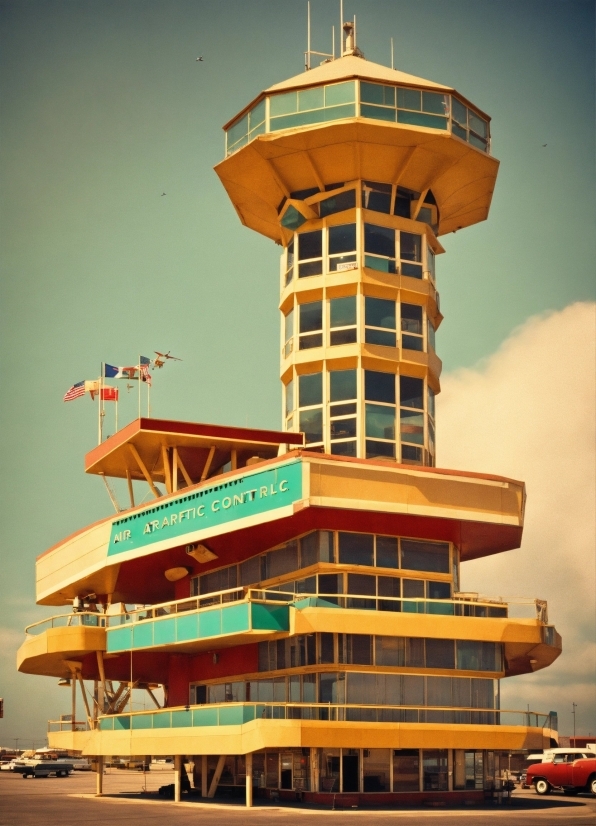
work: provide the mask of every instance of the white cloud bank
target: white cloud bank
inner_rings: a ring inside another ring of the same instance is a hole
[[[577,734],[596,734],[596,593],[596,527],[595,443],[596,303],[575,303],[561,311],[530,319],[507,339],[498,351],[473,369],[463,369],[444,376],[438,403],[438,463],[440,467],[488,472],[525,481],[528,495],[522,548],[462,565],[462,589],[491,595],[540,597],[549,600],[549,619],[563,636],[563,653],[552,666],[535,674],[504,680],[501,685],[502,707],[511,709],[558,710],[561,734],[572,734],[571,703],[577,702]]]

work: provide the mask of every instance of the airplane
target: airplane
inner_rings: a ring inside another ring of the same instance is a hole
[[[158,351],[154,351],[158,357],[154,361],[154,365],[159,368],[163,367],[166,360],[176,360],[181,361],[182,359],[175,357],[171,356],[169,351],[165,354]]]

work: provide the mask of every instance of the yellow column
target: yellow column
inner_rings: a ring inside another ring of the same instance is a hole
[[[96,756],[96,796],[103,796],[103,780],[104,764],[104,760],[103,756]]]
[[[180,802],[181,798],[181,787],[182,765],[182,755],[174,755],[174,802]]]
[[[252,753],[247,754],[245,759],[246,769],[246,807],[253,807],[253,784],[252,780],[253,768],[253,758]]]
[[[202,755],[201,760],[202,760],[201,781],[201,792],[202,798],[207,798],[208,790],[208,759],[207,755]]]

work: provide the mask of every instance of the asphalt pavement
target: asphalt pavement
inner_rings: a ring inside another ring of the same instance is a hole
[[[0,772],[0,826],[78,826],[85,822],[107,822],[132,826],[161,826],[165,823],[183,826],[200,823],[206,826],[260,826],[265,823],[269,826],[323,826],[335,822],[342,826],[350,820],[355,826],[384,826],[391,822],[406,826],[440,820],[441,826],[533,826],[538,823],[547,826],[596,824],[596,798],[586,794],[572,799],[556,793],[543,797],[537,797],[533,791],[515,790],[509,804],[450,807],[421,806],[380,809],[341,809],[303,804],[282,805],[256,799],[254,809],[247,810],[241,801],[206,801],[188,799],[178,804],[160,798],[157,791],[160,786],[173,782],[173,772],[164,765],[147,773],[109,769],[104,778],[104,797],[94,797],[96,777],[92,772],[75,772],[68,778],[40,778],[23,780],[22,776],[8,772]]]

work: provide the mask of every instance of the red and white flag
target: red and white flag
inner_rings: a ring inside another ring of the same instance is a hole
[[[82,381],[71,386],[64,396],[63,399],[65,402],[73,400],[77,398],[85,395],[85,381]]]
[[[109,401],[118,402],[118,389],[113,387],[101,387],[101,399],[104,401]]]

